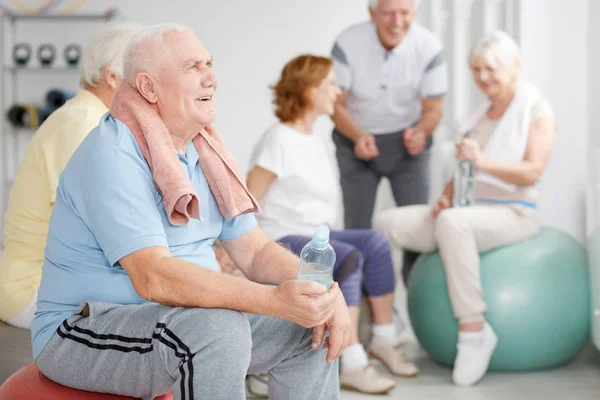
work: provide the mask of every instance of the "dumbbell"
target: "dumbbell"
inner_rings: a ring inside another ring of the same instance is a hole
[[[76,66],[79,62],[81,55],[81,49],[80,45],[76,44],[70,44],[65,47],[63,54],[65,59],[66,64],[70,66]]]
[[[7,117],[9,121],[12,125],[16,127],[29,128],[37,128],[40,123],[40,113],[38,107],[31,105],[27,104],[23,105],[18,104],[14,105],[8,110]]]
[[[52,89],[47,92],[46,97],[46,106],[51,109],[55,110],[65,104],[67,100],[75,96],[75,93],[57,89]]]
[[[37,53],[38,59],[42,67],[49,67],[53,63],[55,56],[56,52],[55,47],[51,44],[47,43],[39,46]]]
[[[15,104],[7,111],[7,118],[12,125],[19,128],[37,129],[48,117],[55,109],[51,107],[40,108],[34,105],[26,104]]]
[[[16,66],[22,67],[26,65],[29,61],[31,56],[31,46],[26,43],[18,43],[13,48],[13,59]]]

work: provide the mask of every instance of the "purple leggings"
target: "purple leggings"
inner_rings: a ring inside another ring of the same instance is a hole
[[[335,279],[339,284],[348,306],[359,306],[362,293],[363,284],[368,296],[381,296],[389,293],[393,293],[395,285],[394,273],[390,247],[388,241],[381,233],[366,229],[351,229],[340,231],[332,231],[330,235],[330,242],[336,253],[336,260],[333,273]],[[299,255],[302,249],[312,238],[305,236],[292,235],[281,238],[278,242],[287,247],[295,254]]]

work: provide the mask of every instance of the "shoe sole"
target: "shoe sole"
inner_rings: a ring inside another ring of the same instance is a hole
[[[384,390],[378,391],[364,391],[357,388],[353,386],[345,384],[341,384],[341,388],[347,390],[356,392],[364,394],[383,395],[387,394],[397,386],[395,384],[393,385],[389,388]]]
[[[399,374],[395,373],[392,369],[388,367],[384,360],[373,353],[369,353],[370,356],[376,359],[382,363],[390,373],[396,376],[408,378],[415,378],[419,373],[419,371],[416,372],[411,374]]]

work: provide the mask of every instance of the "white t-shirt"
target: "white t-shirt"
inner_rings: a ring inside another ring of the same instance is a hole
[[[394,133],[411,126],[420,120],[422,108],[422,98],[441,98],[448,92],[447,69],[443,54],[442,43],[430,32],[415,22],[401,43],[390,51],[386,50],[380,42],[375,25],[370,21],[352,26],[340,34],[332,50],[332,55],[338,83],[343,90],[349,91],[347,106],[352,119],[363,129],[372,134]]]
[[[316,136],[304,134],[282,123],[277,123],[268,129],[256,145],[250,163],[250,169],[257,165],[277,175],[260,201],[262,213],[256,215],[259,225],[273,241],[288,235],[299,235],[312,236],[318,224],[326,224],[331,227],[335,222],[337,215],[337,206],[340,196],[340,190],[335,168],[328,154],[323,140]]]
[[[481,199],[507,201],[523,201],[534,204],[538,202],[540,194],[540,181],[530,186],[518,186],[515,192],[507,192],[503,189],[487,183],[475,181],[474,192],[476,200]],[[491,120],[485,115],[468,134],[468,137],[477,142],[480,148],[484,148],[495,131],[501,119]],[[554,113],[549,103],[544,98],[540,98],[537,103],[533,104],[531,111],[530,127],[539,119],[544,118],[550,118],[554,119]]]

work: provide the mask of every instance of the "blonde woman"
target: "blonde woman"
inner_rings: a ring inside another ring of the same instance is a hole
[[[483,314],[486,310],[480,279],[479,252],[527,239],[539,231],[536,210],[540,192],[538,183],[552,150],[555,133],[555,122],[550,106],[535,87],[521,75],[521,62],[519,48],[512,38],[504,32],[495,32],[484,37],[474,45],[469,58],[469,62],[475,82],[488,99],[460,124],[461,141],[457,145],[457,159],[471,161],[476,169],[474,189],[475,204],[471,207],[451,208],[453,193],[453,180],[447,184],[441,197],[434,206],[408,206],[385,211],[376,216],[373,226],[387,236],[392,245],[400,249],[424,252],[439,249],[445,268],[450,298],[454,313],[459,322],[458,350],[453,372],[453,380],[457,385],[468,386],[475,384],[485,375],[498,340],[493,328],[486,321]]]

